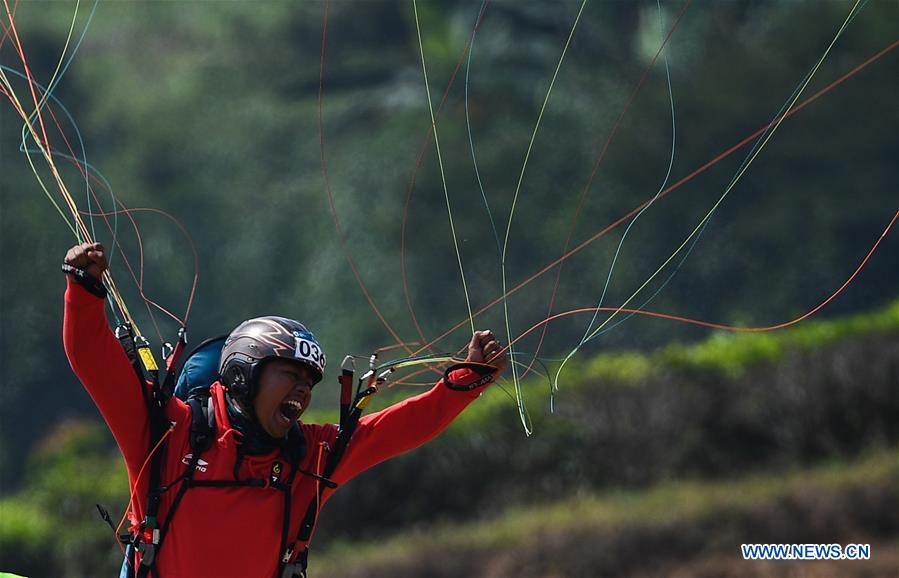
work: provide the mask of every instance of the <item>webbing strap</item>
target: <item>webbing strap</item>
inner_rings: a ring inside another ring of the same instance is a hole
[[[224,479],[220,480],[193,480],[191,486],[196,488],[207,487],[262,487],[266,487],[267,483],[266,479],[254,478],[247,478],[249,479],[231,480]]]
[[[157,374],[151,371],[149,376],[145,373],[131,325],[127,322],[116,328],[115,334],[126,354],[135,372],[142,395],[148,408],[150,433],[150,444],[148,451],[161,439],[170,425],[166,418],[164,408],[157,403],[159,386]],[[141,567],[137,574],[139,578],[144,578],[153,564],[158,546],[158,532],[157,517],[161,492],[161,477],[162,461],[166,443],[150,457],[150,475],[145,517],[141,525],[140,532],[134,541],[135,547],[142,557]],[[141,541],[141,536],[145,531],[153,538],[149,541]],[[152,399],[147,388],[151,386],[155,392]]]
[[[279,552],[284,552],[287,547],[287,543],[290,530],[290,523],[292,507],[292,495],[291,488],[298,470],[298,465],[297,460],[293,460],[291,464],[291,471],[285,483],[286,487],[284,494],[284,507],[282,521],[282,528]]]
[[[340,428],[344,429],[347,425],[350,412],[352,398],[353,372],[345,369],[337,379],[341,387],[340,402]]]
[[[315,526],[319,509],[319,505],[324,491],[319,485],[312,500],[307,508],[296,539],[290,547],[284,550],[282,558],[282,578],[305,577],[308,557],[308,544]],[[345,427],[341,427],[334,445],[328,457],[323,474],[314,476],[318,478],[324,478],[326,487],[333,489],[336,485],[330,478],[333,474],[357,426],[365,404],[361,403],[377,390],[369,387],[357,396],[346,418]],[[287,564],[298,543],[303,543],[305,547],[294,564]]]
[[[156,578],[160,578],[158,572],[155,567],[156,559],[159,554],[169,527],[184,495],[190,486],[200,458],[200,451],[194,451],[185,473],[182,477],[182,483],[174,499],[165,521],[152,548],[145,546],[145,550],[142,554],[141,564],[137,574],[136,578],[146,578],[152,567]],[[139,551],[145,543],[143,542],[138,544]],[[146,552],[150,553],[148,561]]]

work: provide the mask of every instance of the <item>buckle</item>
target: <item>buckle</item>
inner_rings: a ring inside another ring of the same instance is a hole
[[[137,545],[137,550],[141,557],[141,566],[152,566],[155,559],[156,545],[151,543],[143,542],[139,542]]]
[[[294,563],[285,565],[280,577],[281,578],[306,578],[305,570],[300,562],[296,562]]]

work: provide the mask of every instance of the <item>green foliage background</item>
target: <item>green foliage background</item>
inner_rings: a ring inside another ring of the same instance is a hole
[[[403,294],[403,258],[416,317],[428,339],[467,317],[433,144],[412,6],[409,2],[345,1],[328,4],[320,128],[318,114],[324,2],[187,2],[100,3],[73,62],[54,93],[78,122],[88,161],[102,173],[125,206],[161,208],[185,223],[199,253],[200,281],[190,325],[191,341],[226,332],[245,318],[274,312],[303,319],[325,343],[334,369],[345,352],[362,353],[393,342],[356,285],[329,211],[321,149],[348,250],[381,311],[405,340],[419,341]],[[895,340],[879,324],[895,317],[899,236],[891,232],[865,270],[818,319],[876,310],[857,331],[826,323],[804,333],[725,337],[678,323],[635,317],[584,348],[564,374],[551,416],[545,381],[524,385],[538,435],[525,439],[508,398],[495,391],[475,405],[443,442],[376,472],[363,482],[386,493],[352,496],[364,515],[335,499],[320,541],[440,519],[466,519],[532,498],[540,488],[637,487],[672,476],[720,476],[807,463],[895,443]],[[785,122],[710,222],[690,257],[647,309],[726,323],[765,326],[799,316],[825,298],[846,280],[895,212],[899,179],[899,57],[893,50]],[[32,176],[21,146],[20,121],[6,101],[0,108],[0,233],[8,254],[0,280],[0,484],[3,522],[0,559],[35,560],[59,520],[79,520],[65,552],[108,552],[108,558],[84,557],[66,575],[95,575],[115,564],[105,526],[91,520],[94,500],[122,504],[125,485],[111,438],[65,361],[60,338],[63,280],[57,266],[73,239]],[[510,231],[506,270],[512,287],[561,255],[583,190],[591,182],[572,241],[576,245],[656,193],[665,177],[673,137],[664,62],[657,62],[625,115],[615,124],[661,41],[654,2],[588,2],[550,99],[525,173]],[[470,156],[465,98],[480,177],[502,242],[528,141],[579,2],[491,2],[437,120],[441,150],[473,307],[480,308],[501,294],[500,254]],[[692,2],[666,48],[676,117],[675,155],[670,185],[770,121],[824,51],[852,2]],[[604,304],[622,303],[690,232],[722,193],[748,151],[747,146],[674,191],[642,215],[625,240]],[[141,212],[135,216],[143,240],[146,294],[181,315],[194,273],[190,245],[168,220]],[[420,2],[419,12],[432,96],[436,107],[472,34],[481,2]],[[871,0],[850,24],[802,97],[809,96],[895,41],[899,7],[893,0]],[[20,4],[15,19],[32,72],[44,83],[51,78],[72,19],[74,3],[39,1]],[[596,305],[624,228],[620,226],[566,262],[553,312]],[[817,375],[806,387],[821,397],[816,422],[762,413],[784,392],[772,388],[760,397],[740,395],[778,371]],[[837,351],[842,339],[854,340],[846,356],[875,375],[852,379],[844,398],[825,388],[829,378],[788,364],[807,339],[813,367]],[[510,298],[512,332],[516,335],[547,316],[555,269]],[[540,353],[550,366],[582,338],[587,318],[579,315],[551,324]],[[647,405],[681,429],[631,429],[613,409]],[[119,253],[111,267],[145,333],[156,333]],[[131,264],[138,263],[138,244],[129,223],[120,217],[116,237]],[[81,209],[88,209],[83,179],[68,165],[63,174]],[[474,322],[505,334],[501,307],[494,307]],[[453,351],[467,340],[467,322],[437,347]],[[665,35],[684,5],[662,4]],[[0,48],[0,64],[22,69],[8,41]],[[330,412],[336,397],[322,388],[313,410]],[[411,471],[423,474],[421,494],[404,492]],[[404,208],[412,180],[404,254],[400,255]],[[97,238],[112,247],[114,235],[96,218]],[[83,3],[76,22],[76,40],[93,6]],[[159,316],[162,337],[172,340],[176,325]],[[875,402],[863,397],[867,382],[882,384]],[[612,131],[615,135],[592,182],[593,167]],[[539,331],[520,344],[525,353],[537,349]],[[464,474],[473,468],[486,473],[483,486]],[[744,431],[729,430],[723,416],[736,417]],[[759,375],[754,366],[787,368]],[[642,294],[652,295],[667,271]],[[104,210],[114,206],[101,191]]]

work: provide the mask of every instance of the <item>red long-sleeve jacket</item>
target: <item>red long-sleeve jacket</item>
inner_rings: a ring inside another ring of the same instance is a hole
[[[273,488],[235,487],[198,487],[187,490],[173,519],[155,564],[162,578],[271,578],[277,574],[284,507],[284,493]],[[150,451],[149,416],[134,370],[107,322],[104,302],[70,279],[65,297],[64,344],[70,364],[100,410],[124,456],[132,490],[131,523],[143,520],[148,486],[149,464],[143,469]],[[340,485],[375,464],[419,446],[437,436],[482,390],[458,391],[444,386],[442,381],[428,391],[362,418],[332,479]],[[239,436],[230,426],[222,384],[216,383],[211,388],[216,424],[215,442],[204,452],[194,480],[233,479]],[[173,397],[165,410],[175,426],[166,443],[161,480],[166,486],[184,473],[190,452],[189,435],[191,413],[188,405]],[[308,449],[299,469],[321,473],[338,431],[336,425],[300,424]],[[309,476],[297,475],[291,489],[290,542],[294,539],[319,482]],[[277,449],[268,455],[243,457],[238,477],[269,479],[275,462],[288,463]],[[161,521],[165,520],[176,491],[167,491],[162,497],[159,512]],[[453,376],[455,382],[470,383],[478,376],[468,370],[459,370]]]

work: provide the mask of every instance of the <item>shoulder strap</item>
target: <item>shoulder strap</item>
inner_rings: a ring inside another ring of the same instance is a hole
[[[329,454],[324,472],[312,476],[321,481],[306,511],[296,539],[292,545],[285,549],[280,562],[281,571],[280,578],[305,578],[308,561],[308,544],[315,526],[323,493],[322,484],[329,489],[337,488],[337,484],[330,479],[344,454],[349,442],[357,427],[362,413],[371,397],[378,390],[371,386],[358,393],[349,411],[343,417],[341,427],[334,445]],[[298,554],[297,562],[289,563],[298,544],[304,544],[304,550]]]
[[[115,329],[115,334],[129,359],[137,377],[141,392],[148,409],[150,433],[149,451],[157,445],[171,426],[165,414],[165,403],[158,377],[158,369],[145,339],[135,335],[130,323],[126,322]],[[133,548],[142,555],[141,569],[136,573],[142,578],[153,564],[159,538],[159,530],[157,517],[161,492],[161,476],[162,462],[166,444],[162,444],[150,458],[150,475],[145,516],[138,531],[132,538]]]
[[[215,435],[215,415],[212,398],[209,394],[204,396],[192,396],[186,401],[191,410],[191,425],[189,441],[193,453],[201,453],[207,450],[211,445]]]
[[[149,575],[150,570],[155,568],[155,563],[168,530],[186,491],[191,487],[194,475],[201,456],[211,446],[215,432],[215,417],[211,396],[194,396],[187,401],[191,411],[191,423],[189,440],[192,451],[191,458],[184,473],[181,477],[181,484],[166,517],[161,527],[153,532],[150,543],[143,541],[137,544],[138,551],[142,554],[141,565],[137,573],[137,578],[144,578]],[[155,486],[151,487],[150,493],[154,500],[153,520],[158,528],[157,518],[159,497],[164,490],[160,482]],[[148,518],[151,511],[148,504]]]

